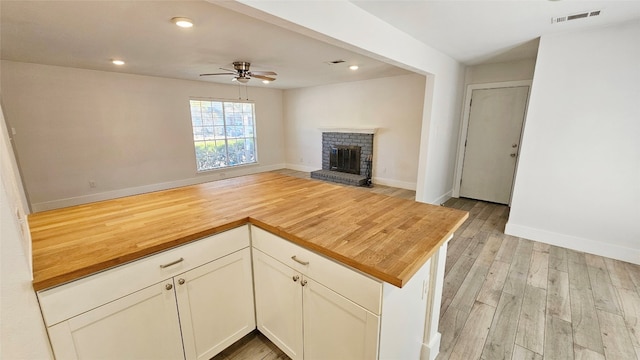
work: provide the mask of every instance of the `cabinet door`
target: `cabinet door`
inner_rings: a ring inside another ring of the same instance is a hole
[[[320,360],[329,359],[336,360],[377,359],[378,344],[379,317],[333,291],[310,279],[305,278],[307,284],[303,287],[304,333],[304,360]]]
[[[262,333],[292,359],[302,359],[303,334],[302,329],[302,291],[300,274],[283,264],[258,250],[254,248],[253,253],[256,313],[258,330]]]
[[[251,255],[249,247],[194,269],[175,277],[178,308],[185,349],[186,359],[209,359],[250,332],[255,328],[255,318],[253,300],[253,286],[251,268]]]
[[[56,358],[63,359],[183,359],[184,355],[172,279],[138,291],[55,325],[48,329]]]

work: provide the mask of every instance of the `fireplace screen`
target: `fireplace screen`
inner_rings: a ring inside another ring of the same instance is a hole
[[[361,147],[357,146],[348,146],[336,145],[331,147],[330,152],[330,170],[356,174],[360,175],[360,161]]]

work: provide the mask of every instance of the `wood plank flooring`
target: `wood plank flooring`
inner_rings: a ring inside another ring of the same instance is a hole
[[[640,359],[640,266],[506,235],[503,230],[509,213],[507,206],[460,198],[447,200],[446,206],[470,211],[470,217],[455,234],[448,247],[439,331],[442,336],[440,352],[436,360],[459,359],[471,360],[526,359],[540,360],[581,359],[614,360],[629,359]],[[259,332],[253,332],[217,356],[214,360],[268,359],[288,359]],[[415,192],[377,185],[366,190],[414,200]],[[277,173],[308,178],[308,173],[279,169]]]
[[[640,359],[640,266],[611,259],[505,235],[504,227],[508,214],[507,206],[460,198],[447,201],[444,205],[469,211],[471,216],[461,227],[449,244],[445,269],[445,281],[439,330],[442,335],[441,350],[436,360],[457,359],[481,359],[486,360],[509,359],[604,359],[608,360],[629,359]]]

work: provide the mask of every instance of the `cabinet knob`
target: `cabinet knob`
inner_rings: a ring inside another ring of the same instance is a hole
[[[183,285],[185,283],[185,279],[181,278],[178,280],[179,285]]]
[[[173,287],[173,285],[171,284],[166,284],[165,287],[166,290],[171,290]]]
[[[301,286],[305,286],[307,284],[307,280],[302,280],[301,282]]]
[[[294,275],[292,278],[294,282],[297,282],[299,280],[299,276],[298,275]]]

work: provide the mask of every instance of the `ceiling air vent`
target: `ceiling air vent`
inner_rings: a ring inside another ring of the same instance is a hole
[[[330,65],[333,65],[343,63],[347,61],[344,60],[333,60],[335,61],[330,61],[324,62]]]
[[[564,16],[556,17],[552,18],[551,21],[552,24],[558,23],[579,19],[591,17],[600,15],[601,11],[602,10],[593,10],[595,11],[590,11],[579,13]]]

